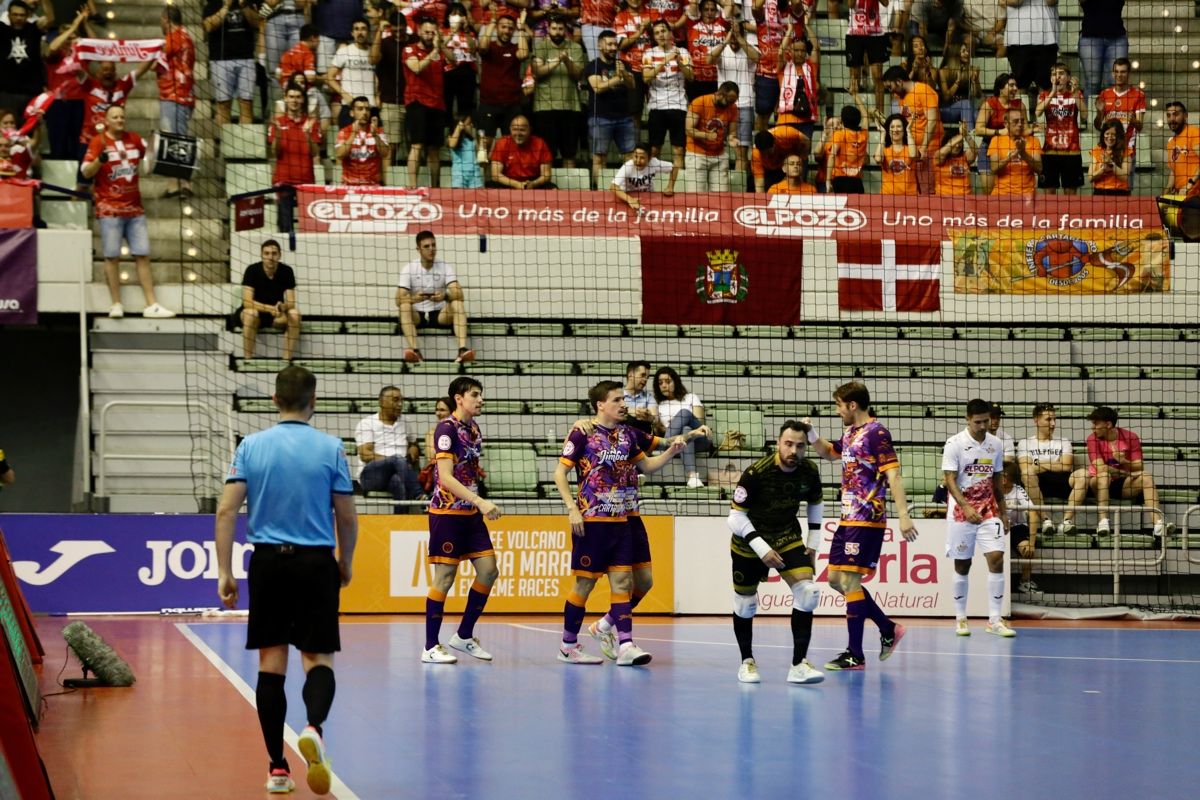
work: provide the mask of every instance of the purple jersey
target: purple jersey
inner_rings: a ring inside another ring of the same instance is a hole
[[[834,451],[841,455],[843,467],[841,525],[885,528],[887,519],[886,504],[887,479],[886,472],[900,466],[893,448],[889,431],[878,422],[872,421],[860,426],[848,428],[840,441],[833,443]]]
[[[462,484],[474,493],[478,493],[478,485],[482,474],[479,462],[482,450],[482,435],[474,420],[464,424],[453,414],[437,424],[434,435],[434,460],[451,459],[453,464],[453,476]],[[473,514],[479,512],[475,505],[459,498],[442,485],[439,472],[435,469],[435,484],[428,510],[434,514]]]
[[[560,462],[569,467],[575,467],[578,472],[577,506],[586,520],[597,521],[625,521],[628,511],[628,476],[630,471],[636,474],[636,462],[645,458],[645,452],[639,447],[638,431],[627,425],[619,425],[613,428],[597,425],[589,436],[578,430],[572,430],[565,443]]]
[[[621,466],[620,483],[625,500],[628,515],[640,515],[640,498],[638,476],[636,462],[630,461]],[[657,437],[636,428],[630,426],[634,434],[636,448],[649,457],[662,441]]]

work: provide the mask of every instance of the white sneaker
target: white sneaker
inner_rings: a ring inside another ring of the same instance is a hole
[[[988,633],[999,636],[1003,638],[1012,638],[1016,636],[1016,632],[1007,625],[1003,619],[999,619],[994,622],[989,622],[984,630]]]
[[[483,649],[480,645],[478,637],[473,637],[469,639],[464,639],[460,637],[455,633],[449,641],[449,646],[454,649],[467,654],[477,659],[485,661],[490,661],[494,658],[490,653]]]
[[[422,663],[437,664],[452,664],[457,662],[457,657],[452,654],[442,644],[438,644],[422,652],[420,659]]]
[[[1040,590],[1036,583],[1032,581],[1027,581],[1021,583],[1018,587],[1017,594],[1027,601],[1036,603],[1041,601],[1045,594]]]
[[[625,642],[619,647],[616,663],[619,666],[638,666],[647,664],[653,659],[651,655],[632,642]]]
[[[615,660],[617,656],[617,642],[614,629],[602,630],[599,626],[599,621],[590,624],[587,630],[589,635],[597,641],[603,655],[610,660]]]
[[[295,791],[295,783],[288,772],[283,769],[275,769],[270,772],[266,786],[267,793],[278,794],[286,794]]]
[[[1096,528],[1096,535],[1106,535],[1111,533],[1111,525],[1109,519],[1103,518],[1098,521]]]
[[[824,673],[818,671],[806,660],[802,660],[799,664],[791,666],[787,676],[787,682],[795,684],[814,684],[822,682],[825,678]]]
[[[971,634],[969,627],[968,620],[964,618],[956,619],[955,627],[956,635],[961,636],[970,636]]]
[[[118,302],[112,304],[108,313],[108,318],[117,319],[123,318],[124,314],[124,309],[122,303]]]
[[[147,318],[162,319],[175,317],[176,313],[164,307],[157,303],[154,303],[146,307],[143,312],[143,317]]]
[[[704,488],[704,484],[698,474],[693,473],[688,479],[686,484],[687,488],[693,489]]]
[[[1059,525],[1058,530],[1060,535],[1068,535],[1074,533],[1076,528],[1075,524],[1073,520],[1065,520]]]
[[[760,683],[761,679],[754,658],[748,658],[743,661],[739,667],[737,676],[739,682],[746,683]]]
[[[1173,523],[1166,523],[1163,519],[1155,523],[1152,533],[1154,537],[1161,538],[1174,535],[1176,531],[1176,525]]]
[[[576,642],[574,645],[561,644],[557,658],[560,662],[574,664],[592,665],[603,663],[603,659],[598,657],[587,654],[583,649],[581,643]]]
[[[1057,527],[1048,516],[1043,522],[1041,528],[1041,534],[1044,536],[1055,534]]]
[[[309,788],[317,795],[324,795],[329,793],[331,786],[332,773],[321,735],[311,726],[306,726],[299,738],[298,747],[300,753],[307,763],[307,773],[306,777]]]

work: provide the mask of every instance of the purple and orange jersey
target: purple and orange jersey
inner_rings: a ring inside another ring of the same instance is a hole
[[[620,484],[625,501],[628,515],[633,516],[640,516],[640,498],[637,463],[631,460],[620,467]],[[634,434],[637,448],[649,457],[663,440],[637,428],[630,426]]]
[[[887,472],[900,467],[888,429],[872,420],[860,426],[847,429],[840,441],[833,443],[834,451],[841,456],[843,467],[841,525],[882,528],[886,527],[887,517],[886,504]]]
[[[619,425],[613,428],[596,425],[591,435],[573,428],[564,445],[559,462],[578,471],[577,505],[585,520],[593,522],[611,522],[626,521],[629,503],[629,472],[633,472],[633,486],[636,491],[636,463],[647,456],[639,444],[638,431],[627,425]]]
[[[480,458],[482,450],[482,436],[478,426],[474,420],[464,424],[456,415],[452,414],[436,426],[434,437],[435,461],[444,458],[452,459],[454,477],[474,493],[478,493],[482,471],[480,467]],[[478,510],[475,505],[459,498],[448,489],[442,486],[439,472],[435,469],[435,485],[429,505],[429,512],[433,514],[476,514]]]

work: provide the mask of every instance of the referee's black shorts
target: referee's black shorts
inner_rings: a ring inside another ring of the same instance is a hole
[[[305,653],[332,653],[340,650],[338,619],[341,579],[333,548],[278,545],[256,545],[251,557],[248,572],[249,598],[249,616],[246,650],[291,644]]]

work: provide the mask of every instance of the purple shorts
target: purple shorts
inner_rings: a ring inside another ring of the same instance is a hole
[[[477,513],[469,515],[453,514],[429,514],[429,530],[428,563],[457,564],[464,559],[473,559],[494,554],[493,545],[489,532],[482,514]]]
[[[839,525],[832,540],[828,562],[830,570],[845,571],[866,574],[873,572],[877,567],[882,547],[885,528]]]
[[[584,536],[573,536],[571,565],[573,573],[584,577],[597,578],[606,574],[610,571],[629,571],[633,562],[630,529],[626,521],[614,522],[591,522],[584,520]]]
[[[647,532],[640,516],[630,516],[627,520],[630,533],[631,545],[631,562],[634,569],[647,568],[651,566],[651,555]]]

